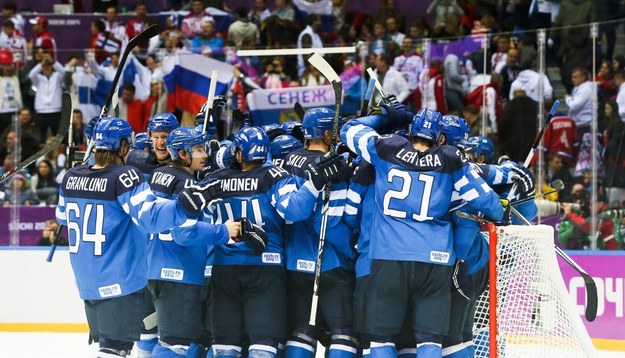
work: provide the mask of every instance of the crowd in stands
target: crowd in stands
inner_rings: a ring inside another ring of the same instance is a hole
[[[552,79],[537,72],[537,28],[547,29],[547,66],[558,67],[567,95],[559,100],[567,105],[557,115],[542,144],[545,161],[543,191],[548,191],[553,180],[563,179],[567,188],[557,196],[546,197],[560,204],[555,212],[562,213],[569,228],[562,245],[572,248],[588,247],[591,155],[591,120],[598,118],[598,209],[600,213],[622,210],[625,197],[625,159],[623,142],[625,123],[625,56],[615,52],[620,2],[612,0],[513,1],[459,0],[432,0],[426,10],[428,16],[409,19],[393,0],[381,0],[379,12],[372,15],[350,10],[350,0],[250,0],[249,7],[228,8],[228,1],[194,0],[174,3],[159,36],[140,45],[134,56],[151,73],[149,93],[141,100],[134,85],[127,82],[120,91],[119,116],[128,119],[136,132],[143,132],[151,115],[167,111],[177,113],[185,125],[185,116],[168,102],[160,63],[164,57],[184,53],[198,54],[234,65],[235,77],[230,86],[234,106],[246,110],[245,94],[257,88],[274,89],[328,84],[327,80],[301,56],[237,57],[234,50],[262,48],[298,48],[357,45],[358,53],[326,57],[345,80],[344,115],[358,114],[367,78],[362,75],[367,67],[374,67],[385,91],[393,94],[413,111],[423,107],[464,117],[471,127],[471,135],[486,135],[494,142],[497,156],[506,155],[513,161],[523,162],[536,135],[540,95],[548,111],[554,99]],[[34,152],[58,130],[62,90],[76,91],[75,79],[85,72],[111,80],[117,70],[120,52],[126,42],[156,20],[144,0],[138,0],[133,10],[136,16],[125,24],[119,21],[116,7],[112,6],[91,27],[91,37],[82,41],[90,51],[72,56],[65,65],[56,61],[59,50],[43,16],[32,17],[27,23],[14,3],[6,1],[2,7],[4,17],[0,37],[0,159],[5,163],[0,173]],[[5,184],[4,204],[54,204],[66,159],[61,148],[38,160],[28,171]],[[486,58],[482,49],[467,53],[426,54],[426,38],[436,43],[452,42],[465,37],[477,38],[490,33]],[[600,225],[613,224],[601,232],[600,247],[621,249],[625,228],[621,219],[606,219]],[[85,147],[82,129],[94,113],[73,112],[73,143]],[[596,78],[592,78],[592,41],[588,24],[600,22]],[[224,31],[216,28],[215,14],[226,14],[233,19]],[[14,113],[18,113],[20,139],[11,123]],[[26,26],[31,26],[35,37],[26,39],[23,34]],[[20,188],[19,202],[15,200],[14,188]],[[596,95],[597,107],[592,104]]]

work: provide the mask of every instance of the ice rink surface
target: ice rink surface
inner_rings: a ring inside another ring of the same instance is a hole
[[[0,332],[0,358],[90,358],[95,357],[97,344],[87,345],[87,333],[16,333]],[[599,358],[625,358],[625,352],[607,351],[601,351],[597,353]],[[322,357],[321,352],[318,352],[318,357]]]

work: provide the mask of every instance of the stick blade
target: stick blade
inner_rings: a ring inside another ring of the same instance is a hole
[[[565,187],[565,186],[562,180],[559,179],[552,181],[551,185],[554,189],[559,191],[564,189]]]
[[[309,64],[310,63],[317,69],[331,82],[336,82],[340,84],[341,80],[337,73],[323,57],[317,53],[313,53],[308,59]]]

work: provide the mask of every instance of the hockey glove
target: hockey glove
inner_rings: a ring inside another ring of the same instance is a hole
[[[325,157],[320,157],[316,160],[307,164],[306,168],[306,172],[316,190],[321,191],[327,183],[340,178],[345,170],[347,164],[344,157],[333,153],[328,153]]]
[[[225,96],[215,96],[213,102],[210,115],[212,116],[214,124],[215,123],[219,121],[222,114],[223,113],[227,103],[227,100]]]
[[[521,198],[523,198],[533,194],[535,189],[534,186],[534,178],[532,173],[525,167],[521,165],[515,165],[511,167],[511,179],[516,183],[518,188],[518,192],[521,194]]]
[[[95,128],[100,118],[99,116],[95,116],[91,118],[91,119],[85,127],[84,132],[85,137],[89,140],[91,140],[92,139]]]
[[[201,212],[210,202],[223,196],[223,191],[221,185],[221,181],[217,180],[207,183],[200,183],[185,189],[178,195],[177,199],[186,214],[193,217],[198,216]]]
[[[270,142],[274,140],[277,137],[281,135],[287,134],[287,131],[284,129],[280,127],[276,128],[273,128],[267,131],[266,133],[270,141]]]
[[[252,223],[248,219],[244,218],[234,220],[241,223],[239,235],[232,239],[236,242],[243,242],[247,244],[252,250],[255,255],[261,255],[266,249],[268,242],[268,238],[265,232],[261,227],[257,225]]]
[[[375,107],[373,107],[370,115],[380,114],[383,118],[382,123],[382,127],[380,131],[381,134],[389,134],[394,132],[398,128],[405,127],[412,123],[413,113],[407,111],[405,105],[397,103],[391,105],[382,103]]]
[[[232,113],[233,123],[233,128],[243,128],[252,126],[252,122],[250,118],[249,113],[238,108],[234,108]]]

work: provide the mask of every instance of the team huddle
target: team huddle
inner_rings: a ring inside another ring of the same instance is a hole
[[[381,101],[367,116],[345,120],[340,127],[338,151],[332,152],[335,112],[325,108],[308,109],[301,121],[254,128],[246,119],[241,129],[222,142],[209,139],[214,130],[204,131],[205,108],[197,115],[196,128],[180,126],[173,113],[156,114],[149,122],[147,132],[134,136],[127,121],[111,117],[95,118],[85,130],[95,145],[89,163],[69,169],[61,184],[57,220],[68,228],[70,257],[90,329],[90,340],[100,343],[98,357],[150,357],[314,357],[318,341],[325,346],[327,357],[474,357],[473,340],[488,339],[482,335],[473,336],[473,314],[477,297],[485,290],[488,276],[488,242],[480,232],[480,222],[510,222],[507,207],[534,194],[532,173],[515,162],[494,163],[494,148],[488,137],[468,137],[469,129],[464,119],[423,108],[415,115],[390,97]],[[531,199],[514,207],[530,220],[537,210]],[[315,283],[318,255],[322,255],[320,273]],[[155,325],[145,317],[155,317]]]

